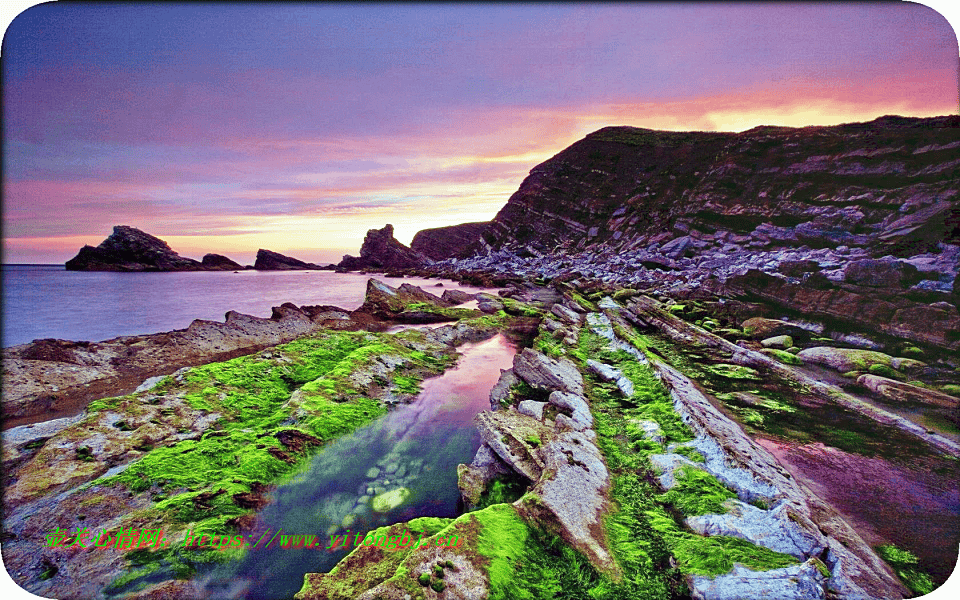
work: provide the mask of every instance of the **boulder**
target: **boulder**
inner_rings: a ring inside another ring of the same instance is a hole
[[[450,290],[448,289],[443,292],[441,299],[446,303],[451,306],[457,305],[474,300],[476,295],[465,292],[461,290]]]
[[[820,271],[820,266],[817,261],[808,259],[803,260],[788,260],[781,262],[778,268],[779,272],[790,277],[801,277],[806,274]]]
[[[590,439],[581,432],[565,431],[545,443],[542,450],[544,458],[544,475],[518,504],[518,513],[531,525],[551,529],[572,546],[583,553],[596,568],[611,574],[618,574],[618,568],[608,548],[604,533],[603,519],[610,509],[607,494],[610,487],[610,477],[599,450]]]
[[[499,299],[489,294],[479,293],[475,295],[478,304],[477,308],[482,312],[489,314],[495,313],[504,309],[504,304]]]
[[[761,340],[761,345],[765,348],[769,348],[785,350],[786,349],[794,346],[793,338],[788,335],[780,335]]]
[[[544,468],[544,464],[539,448],[552,433],[549,429],[537,420],[510,410],[503,410],[494,412],[485,411],[478,414],[474,420],[477,425],[482,441],[505,463],[511,467],[514,471],[532,481],[539,480]]]
[[[883,365],[890,366],[892,358],[886,354],[869,350],[826,347],[813,347],[800,351],[796,356],[807,363],[817,364],[844,373],[851,371],[866,371],[873,365]]]
[[[501,374],[495,385],[491,388],[490,397],[491,409],[496,410],[502,406],[504,402],[509,400],[511,392],[511,388],[519,382],[512,369],[501,370]]]
[[[263,249],[259,249],[257,253],[255,262],[254,269],[259,270],[318,270],[322,267],[313,263],[309,263],[271,251]]]
[[[517,407],[517,411],[521,414],[532,417],[540,421],[543,421],[543,415],[544,407],[548,404],[545,402],[540,402],[532,400],[522,400]]]
[[[356,313],[366,313],[382,319],[391,319],[408,309],[409,305],[416,304],[427,305],[427,307],[442,308],[448,307],[449,303],[434,295],[408,283],[402,284],[399,288],[395,288],[371,277],[368,281],[363,305],[357,309]]]
[[[67,261],[65,265],[66,270],[95,271],[180,271],[205,270],[204,266],[198,261],[182,257],[170,248],[168,244],[162,240],[135,228],[121,225],[113,228],[113,233],[96,247],[84,246],[75,257]]]
[[[823,538],[813,535],[794,520],[796,516],[792,514],[787,503],[781,502],[769,510],[764,510],[734,499],[724,501],[725,514],[711,514],[687,517],[685,522],[694,532],[707,536],[715,536],[719,535],[740,538],[777,552],[790,555],[802,560],[810,556],[818,556],[826,549],[823,543]]]
[[[694,244],[693,239],[689,236],[682,236],[665,243],[661,248],[661,252],[668,257],[672,259],[677,259],[686,255],[694,249]]]
[[[548,399],[550,403],[565,411],[570,411],[570,423],[573,429],[580,431],[593,427],[593,417],[586,401],[582,396],[567,392],[555,391],[550,394]]]
[[[482,444],[470,465],[458,465],[457,469],[458,477],[458,487],[464,500],[474,506],[478,505],[482,494],[493,480],[513,474],[513,470],[494,452],[486,444]]]
[[[644,437],[659,444],[663,444],[665,440],[661,427],[656,421],[640,419],[628,419],[628,423],[632,423],[634,425],[642,432]]]
[[[876,375],[864,374],[857,379],[857,383],[874,393],[890,401],[916,403],[956,409],[960,403],[960,398],[932,390]]]
[[[742,327],[745,333],[753,339],[765,339],[778,336],[786,335],[801,338],[808,337],[811,333],[795,324],[780,320],[758,317],[754,317],[743,322]]]
[[[568,359],[555,360],[531,348],[524,348],[521,353],[515,355],[513,363],[513,370],[516,376],[523,380],[533,388],[549,392],[556,390],[570,392],[581,396],[584,391],[584,385],[583,378],[578,368]]]
[[[904,261],[889,257],[878,259],[863,259],[849,262],[844,269],[844,281],[857,285],[876,287],[891,287],[906,288],[920,281],[922,276],[916,267]]]
[[[561,304],[554,304],[551,309],[551,313],[570,325],[579,326],[581,325],[583,317],[579,313],[572,310]]]

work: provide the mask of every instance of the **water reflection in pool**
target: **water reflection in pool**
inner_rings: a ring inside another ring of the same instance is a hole
[[[270,548],[250,549],[242,561],[220,566],[215,572],[204,577],[206,590],[214,597],[261,599],[289,598],[301,588],[305,572],[328,572],[349,550],[327,551],[331,534],[362,533],[370,529],[422,516],[453,517],[458,514],[457,463],[469,463],[481,443],[472,418],[479,412],[489,408],[489,391],[500,376],[500,370],[510,368],[516,347],[499,334],[488,341],[462,345],[459,365],[440,376],[423,382],[422,391],[414,403],[402,406],[370,425],[330,445],[316,455],[308,468],[276,490],[271,503],[258,514],[259,526],[252,532],[247,532],[247,539],[257,539],[268,529],[266,541],[282,530],[283,534],[318,536],[314,549],[280,548],[279,535]]]

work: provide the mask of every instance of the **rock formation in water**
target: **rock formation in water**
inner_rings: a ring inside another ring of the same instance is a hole
[[[475,255],[482,247],[482,235],[489,226],[489,222],[475,222],[446,227],[421,230],[413,237],[410,248],[433,260],[442,260],[448,258],[464,258]]]
[[[202,257],[201,264],[206,268],[212,270],[240,270],[246,268],[223,255],[208,253]]]
[[[259,270],[320,270],[324,268],[314,263],[309,263],[268,250],[259,249],[257,253],[255,262],[254,269]]]
[[[206,254],[201,261],[182,257],[163,240],[132,227],[120,225],[114,227],[112,234],[96,247],[85,245],[76,256],[65,263],[66,270],[89,271],[190,271],[213,270],[236,270],[246,268],[227,257],[217,254]]]
[[[375,270],[394,271],[425,266],[431,262],[426,256],[402,244],[393,237],[394,230],[390,223],[380,230],[374,229],[368,230],[360,250],[360,257],[345,255],[337,267],[339,271],[368,270]]]
[[[195,260],[182,257],[170,248],[167,243],[151,235],[132,227],[119,225],[114,227],[112,234],[96,247],[85,245],[74,258],[65,263],[66,270],[105,271],[170,271],[203,270],[203,265]]]

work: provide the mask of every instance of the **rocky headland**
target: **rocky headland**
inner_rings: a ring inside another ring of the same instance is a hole
[[[602,128],[534,169],[493,221],[420,232],[409,249],[394,239],[392,226],[369,230],[358,258],[345,257],[337,269],[419,274],[505,288],[496,293],[435,295],[409,284],[394,288],[372,278],[359,310],[282,305],[269,320],[229,313],[224,324],[198,320],[186,330],[96,343],[43,340],[4,350],[4,409],[31,421],[71,399],[87,409],[76,417],[9,429],[4,437],[6,562],[31,592],[67,598],[101,592],[132,598],[203,597],[203,585],[191,578],[205,562],[224,560],[224,553],[137,552],[117,561],[108,554],[38,550],[43,532],[57,527],[161,527],[176,539],[187,528],[248,533],[276,483],[316,450],[415,394],[418,381],[453,364],[457,344],[509,330],[522,348],[490,393],[491,409],[476,416],[481,448],[456,474],[465,512],[456,518],[414,518],[378,529],[385,536],[413,530],[432,540],[458,535],[462,545],[406,553],[361,545],[329,572],[307,574],[297,600],[400,598],[582,598],[882,600],[923,595],[944,581],[956,565],[960,528],[960,352],[957,269],[960,264],[960,117],[925,119],[886,117],[867,123],[805,128],[760,127],[743,133],[662,132],[624,127]],[[428,324],[436,328],[383,334],[389,324]]]

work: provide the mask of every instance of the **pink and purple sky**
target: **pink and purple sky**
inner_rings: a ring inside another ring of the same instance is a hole
[[[165,239],[179,254],[198,259],[207,252],[219,252],[247,265],[261,247],[317,262],[338,261],[344,253],[357,254],[365,232],[392,222],[399,240],[408,244],[419,229],[493,218],[532,168],[590,132],[611,124],[661,129],[741,131],[762,124],[800,126],[871,120],[885,114],[928,116],[957,113],[960,52],[951,24],[931,8],[909,2],[876,3],[664,4],[147,4],[41,4],[14,18],[3,41],[3,262],[63,263],[84,244],[98,245],[117,223],[134,226]]]

